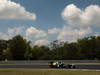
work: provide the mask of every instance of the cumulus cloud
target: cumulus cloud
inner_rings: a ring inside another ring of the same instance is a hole
[[[27,11],[26,10],[24,7],[19,4],[14,2],[10,0],[0,0],[0,19],[24,19],[35,20],[36,18],[36,17],[35,13],[31,13]]]
[[[69,24],[73,25],[86,26],[95,25],[100,26],[100,6],[96,5],[90,5],[83,10],[79,8],[75,5],[73,4],[69,4],[71,5],[66,6],[61,14],[64,20],[66,20]]]
[[[92,33],[92,30],[90,28],[80,29],[82,28],[78,29],[75,29],[71,27],[65,26],[64,26],[58,36],[58,40],[71,42],[75,42],[78,38],[86,37],[85,36]]]
[[[22,33],[23,31],[24,33],[24,26],[19,27],[9,28],[8,29],[8,33],[11,37],[11,35],[14,36]]]
[[[27,37],[32,37],[38,39],[39,38],[43,38],[47,36],[47,33],[45,31],[37,29],[38,28],[33,27],[29,27],[28,29],[27,27],[26,34]]]
[[[25,34],[22,36],[28,40],[31,40],[34,45],[40,45],[38,46],[45,45],[46,45],[50,43],[50,41],[47,41],[52,39],[50,37],[56,36],[55,39],[58,39],[60,41],[65,41],[63,42],[67,41],[70,42],[74,42],[79,38],[85,37],[86,35],[91,34],[92,34],[92,32],[91,28],[88,27],[84,29],[85,28],[78,28],[80,29],[73,28],[69,26],[66,25],[61,28],[56,28],[48,29],[49,32],[48,33],[45,31],[38,29],[34,27],[30,27],[26,29],[24,28],[26,27],[21,26],[23,27],[19,27],[9,28],[8,29],[7,33],[0,32],[0,39],[5,39],[6,40],[10,39],[16,35],[20,34],[22,34],[20,35]]]
[[[6,40],[10,39],[9,35],[6,33],[0,32],[0,39]]]
[[[57,34],[61,31],[60,30],[59,28],[51,28],[53,29],[48,29],[48,34]]]
[[[25,30],[24,26],[22,26],[20,27],[8,28],[7,32],[6,33],[2,32],[0,32],[0,39],[2,39],[6,40],[10,39],[15,36],[18,35],[22,35],[23,32],[25,32]]]
[[[55,36],[56,34],[56,39],[60,41],[65,41],[63,42],[67,41],[69,42],[73,42],[77,41],[78,38],[82,38],[88,35],[94,34],[93,33],[93,32],[91,28],[89,27],[84,27],[86,28],[82,27],[78,27],[80,28],[73,27],[69,25],[65,25],[61,28],[53,28],[48,30],[48,34],[50,34],[49,38],[51,36]]]
[[[35,41],[34,45],[43,46],[41,45],[46,45],[50,42],[48,40],[43,39]]]

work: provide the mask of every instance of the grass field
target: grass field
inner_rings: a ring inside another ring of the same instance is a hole
[[[62,69],[0,69],[0,75],[100,75],[100,71],[92,70],[70,70],[66,69],[68,70]]]

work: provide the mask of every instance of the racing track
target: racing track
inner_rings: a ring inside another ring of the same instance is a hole
[[[48,65],[48,61],[44,62],[46,61],[41,62],[39,61],[31,62],[23,61],[25,62],[15,61],[13,62],[0,62],[0,68],[19,68],[32,69],[50,69],[50,67]],[[100,64],[75,64],[76,68],[74,69],[93,69],[100,70]],[[65,65],[67,65],[66,63]],[[67,67],[66,69],[68,69]]]
[[[0,65],[0,68],[25,68],[28,69],[26,68],[31,69],[49,69],[51,68],[47,65]],[[93,69],[100,70],[100,65],[76,65],[76,68],[74,69]],[[66,69],[68,69],[67,67]]]

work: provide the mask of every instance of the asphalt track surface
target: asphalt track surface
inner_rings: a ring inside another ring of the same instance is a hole
[[[45,63],[43,62],[31,62],[33,63],[22,62],[18,63],[20,62],[12,62],[14,63],[11,62],[9,63],[0,63],[0,68],[19,68],[32,69],[52,69],[47,65],[50,63],[46,62]],[[100,64],[74,64],[76,68],[74,69],[89,69],[100,70]],[[67,67],[63,69],[69,69]],[[65,65],[67,65],[66,63]]]
[[[33,69],[52,69],[47,65],[0,65],[0,68],[20,68]],[[100,70],[100,65],[74,65],[77,67],[74,69],[93,69]],[[65,68],[63,69],[67,69],[69,68]]]

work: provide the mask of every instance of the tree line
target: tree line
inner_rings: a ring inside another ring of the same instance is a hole
[[[93,36],[81,38],[76,41],[78,42],[70,42],[72,43],[64,42],[60,42],[57,40],[56,40],[52,42],[48,45],[44,46],[45,45],[41,46],[36,45],[32,46],[31,43],[31,41],[28,41],[21,36],[20,35],[16,35],[18,36],[14,36],[12,39],[6,40],[0,40],[0,60],[6,60],[4,59],[11,60],[99,60],[100,58],[100,36]]]

